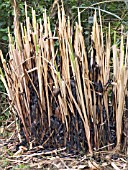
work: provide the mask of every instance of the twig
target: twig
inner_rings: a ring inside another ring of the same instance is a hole
[[[111,15],[117,18],[122,21],[122,19],[117,15],[108,11],[98,8],[93,7],[89,6],[91,7],[80,7],[78,8],[80,9],[85,9],[83,10],[79,13],[83,13],[86,9],[90,9],[99,10],[106,13]],[[79,7],[74,7],[72,8],[77,8]]]
[[[66,150],[66,147],[64,148],[57,149],[50,151],[38,153],[34,153],[29,155],[25,155],[13,156],[14,157],[26,157],[22,160],[26,160],[26,159],[31,157],[45,155],[54,154],[55,152],[55,154],[62,151]]]

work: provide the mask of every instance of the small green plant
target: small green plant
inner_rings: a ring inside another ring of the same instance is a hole
[[[14,170],[29,170],[30,168],[30,167],[24,164],[20,164],[15,166],[11,169]]]

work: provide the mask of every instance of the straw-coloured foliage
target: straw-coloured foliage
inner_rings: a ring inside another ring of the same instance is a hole
[[[92,43],[91,54],[87,54],[80,20],[80,12],[78,15],[78,23],[72,26],[68,17],[67,19],[63,8],[58,7],[58,24],[55,30],[51,30],[50,20],[47,16],[46,11],[43,15],[43,19],[37,24],[35,12],[36,11],[32,10],[32,24],[27,14],[27,5],[26,7],[26,25],[19,24],[15,12],[14,25],[14,39],[9,32],[9,60],[7,63],[0,52],[5,74],[5,78],[1,73],[1,77],[6,89],[10,103],[13,112],[17,114],[19,120],[21,137],[23,137],[28,143],[32,143],[33,145],[40,144],[45,148],[46,147],[52,148],[65,146],[71,148],[87,150],[92,153],[93,149],[99,149],[103,147],[110,149],[116,146],[120,147],[121,141],[125,124],[122,128],[126,104],[125,103],[126,95],[128,92],[127,86],[128,80],[128,46],[126,46],[126,37],[123,33],[123,28],[121,38],[120,47],[117,47],[116,43],[111,47],[110,26],[105,40],[102,30],[101,14],[98,22],[95,14],[94,17],[94,24],[92,30]]]

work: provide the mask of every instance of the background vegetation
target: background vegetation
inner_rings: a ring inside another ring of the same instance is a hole
[[[88,36],[91,30],[90,29],[92,23],[89,22],[89,16],[91,20],[92,15],[93,17],[94,12],[94,8],[100,7],[100,8],[105,11],[103,12],[102,13],[103,24],[107,30],[108,24],[110,21],[111,25],[112,33],[115,30],[119,32],[120,34],[120,27],[123,22],[125,30],[128,30],[128,3],[122,0],[122,1],[105,2],[98,0],[85,0],[87,1],[81,0],[70,0],[72,1],[65,0],[64,3],[67,16],[68,15],[72,18],[73,22],[77,21],[77,17],[78,13],[76,8],[79,7],[82,12],[82,25],[85,29],[84,33],[86,37]],[[9,26],[12,31],[13,29],[13,20],[14,14],[12,4],[13,4],[13,0],[0,0],[0,9],[1,13],[0,18],[0,48],[3,52],[6,56],[6,54],[8,50],[8,28]],[[55,19],[53,18],[56,16],[57,10],[56,0],[55,1],[51,0],[39,0],[41,1],[35,0],[36,1],[27,0],[28,8],[28,16],[31,16],[31,9],[32,7],[36,11],[36,15],[37,19],[42,18],[42,15],[44,11],[44,9],[47,9],[47,13],[50,14],[51,18]],[[18,0],[17,3],[18,3],[18,7],[19,17],[21,22],[24,22],[25,18],[24,4],[25,0]],[[87,7],[91,7],[92,5],[92,8],[87,8]],[[88,9],[84,10],[85,6],[86,8]],[[54,19],[53,21],[55,23],[56,23]],[[112,13],[113,15],[110,14]]]
[[[104,149],[109,150],[115,149],[120,150],[120,143],[122,151],[127,152],[127,132],[128,128],[126,125],[128,118],[127,73],[128,75],[127,64],[128,64],[127,53],[128,5],[126,1],[107,1],[103,2],[97,1],[85,1],[80,0],[64,1],[64,9],[60,0],[50,1],[27,1],[27,10],[25,10],[24,1],[17,1],[17,5],[12,1],[0,0],[0,7],[1,11],[0,22],[0,48],[1,64],[0,77],[2,81],[0,83],[0,126],[3,124],[10,133],[12,127],[13,134],[18,135],[20,144],[17,145],[18,151],[24,151],[19,147],[23,145],[31,150],[35,146],[40,145],[44,148],[58,148],[64,146],[68,149],[89,151],[90,153]],[[21,29],[19,29],[19,23],[21,23]],[[9,114],[9,110],[14,114]],[[4,132],[1,129],[1,134]],[[99,13],[99,7],[101,14]],[[17,156],[17,153],[13,155]]]

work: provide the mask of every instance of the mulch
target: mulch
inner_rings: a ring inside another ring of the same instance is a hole
[[[84,151],[71,150],[73,151],[66,150],[68,149],[64,147],[60,148],[47,150],[42,147],[40,144],[40,146],[32,147],[30,144],[30,148],[28,148],[22,145],[19,145],[19,141],[17,132],[15,129],[13,132],[8,135],[4,135],[5,133],[1,134],[0,139],[0,170],[22,169],[27,170],[31,169],[32,170],[41,169],[66,170],[64,169],[73,170],[85,170],[83,169],[92,170],[127,170],[128,168],[128,155],[115,150],[109,151],[94,151],[92,155],[82,152]]]

